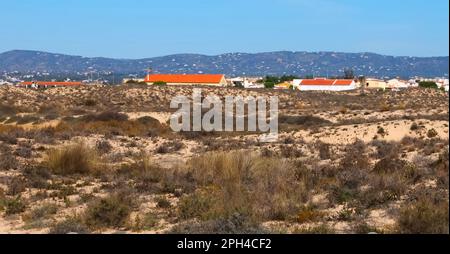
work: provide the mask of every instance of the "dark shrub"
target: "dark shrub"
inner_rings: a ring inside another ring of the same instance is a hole
[[[429,138],[433,138],[437,136],[438,136],[438,132],[434,129],[430,129],[427,133],[427,137]]]
[[[248,217],[244,215],[234,214],[228,218],[223,218],[216,220],[212,220],[204,222],[191,222],[183,224],[178,225],[173,228],[170,233],[175,234],[265,234],[269,233],[269,232],[253,221]]]
[[[419,81],[419,86],[423,88],[429,88],[438,89],[438,87],[436,83],[432,81],[421,81],[420,83]]]
[[[448,201],[436,203],[429,199],[429,197],[424,197],[411,204],[405,204],[401,207],[400,214],[397,225],[398,232],[404,234],[449,234],[449,205]]]
[[[45,167],[41,165],[36,165],[32,164],[34,165],[26,165],[23,170],[24,177],[27,179],[27,183],[28,183],[30,187],[35,188],[41,189],[45,189],[49,187],[49,182],[48,184],[47,180],[51,179],[51,174],[49,170]]]
[[[399,171],[405,168],[405,167],[408,163],[407,161],[396,158],[391,157],[387,157],[382,159],[378,162],[375,165],[373,171],[377,173],[394,173]]]
[[[87,225],[93,228],[103,228],[112,227],[116,228],[123,227],[125,224],[131,211],[131,201],[129,196],[121,194],[114,194],[104,198],[100,199],[93,202],[89,204],[87,209],[85,212],[85,220]]]
[[[105,122],[110,121],[119,121],[119,122],[128,120],[128,116],[125,114],[120,113],[116,112],[108,111],[110,112],[104,112],[99,114],[93,115],[88,115],[83,117],[82,120],[87,122],[92,121],[101,121]]]
[[[170,201],[163,197],[157,199],[157,207],[160,208],[170,208],[172,206],[170,202]]]
[[[96,150],[101,154],[106,154],[110,152],[111,152],[112,148],[111,144],[106,140],[99,140],[101,141],[97,141],[96,146]]]
[[[31,158],[32,156],[32,143],[30,142],[19,142],[18,145],[17,149],[15,150],[14,155],[19,157],[26,158]]]
[[[420,128],[418,124],[414,122],[411,126],[410,129],[411,131],[415,131],[419,129]]]
[[[26,205],[25,203],[19,195],[18,197],[9,199],[6,199],[5,202],[4,206],[5,208],[5,213],[6,215],[10,215],[19,214],[25,211],[26,207]]]
[[[368,169],[370,165],[369,162],[370,161],[367,155],[366,156],[366,151],[367,147],[363,141],[358,140],[351,144],[346,146],[345,151],[345,155],[343,159],[341,160],[340,165],[341,169],[354,171],[355,170],[363,170]]]
[[[88,107],[92,107],[97,105],[97,102],[95,100],[91,99],[87,99],[84,103],[84,105]]]
[[[295,116],[284,115],[280,116],[279,121],[281,124],[300,125],[309,126],[313,126],[320,125],[318,126],[324,125],[331,124],[331,122],[322,118],[313,116]]]
[[[7,194],[11,196],[15,196],[19,194],[20,194],[26,190],[26,181],[24,178],[20,177],[14,177],[10,179],[8,183],[8,189]]]
[[[57,213],[59,208],[57,205],[49,203],[45,203],[47,204],[44,204],[34,208],[29,212],[22,216],[22,219],[27,222],[32,224],[40,220],[47,219],[51,218],[51,216],[56,214]]]
[[[156,153],[163,154],[172,153],[176,152],[180,150],[184,147],[184,144],[182,142],[178,141],[172,141],[164,143],[156,148]]]
[[[381,159],[387,157],[389,157],[398,158],[401,152],[401,149],[399,145],[395,142],[391,142],[376,140],[375,140],[370,143],[371,145],[376,147],[377,149],[375,156],[376,158]]]
[[[155,86],[163,86],[167,85],[167,83],[163,81],[157,81],[152,84]]]
[[[13,155],[9,146],[2,144],[0,144],[0,170],[6,170],[17,169],[19,166],[19,164],[15,156]]]
[[[57,223],[50,229],[49,234],[67,234],[71,233],[82,234],[89,234],[90,232],[88,228],[85,224],[83,224],[81,219],[77,218],[69,218],[67,219]]]
[[[331,146],[328,144],[324,143],[320,141],[317,141],[315,144],[315,148],[319,150],[319,157],[323,160],[327,160],[331,158]]]

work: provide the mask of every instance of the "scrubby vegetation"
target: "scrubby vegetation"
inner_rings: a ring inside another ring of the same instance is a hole
[[[36,91],[11,88],[6,94],[0,87],[0,97],[5,99],[0,103],[0,223],[0,233],[46,233],[59,234],[116,233],[297,233],[301,234],[370,233],[448,233],[448,197],[449,175],[448,150],[448,95],[436,89],[410,89],[398,92],[391,91],[381,92],[368,90],[363,97],[358,93],[347,92],[339,93],[205,88],[205,92],[220,95],[280,96],[280,136],[276,143],[262,143],[258,138],[259,133],[182,132],[173,134],[167,122],[173,110],[167,107],[173,95],[190,95],[191,88],[129,84],[121,87],[90,87]],[[283,81],[267,77],[266,84]]]

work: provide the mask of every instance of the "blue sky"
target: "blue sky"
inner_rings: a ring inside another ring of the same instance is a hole
[[[211,55],[233,52],[247,52],[251,53],[282,50],[301,51],[373,52],[383,54],[409,56],[449,56],[449,0],[263,0],[166,0],[162,1],[132,0],[10,0],[0,2],[0,52],[16,49],[27,49],[88,56],[99,56],[121,58],[141,58],[180,53],[199,53]]]

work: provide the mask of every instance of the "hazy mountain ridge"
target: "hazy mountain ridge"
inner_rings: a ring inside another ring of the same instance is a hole
[[[295,52],[285,51],[250,54],[246,53],[231,53],[214,56],[195,54],[180,54],[158,57],[139,59],[116,59],[97,57],[92,58],[35,51],[16,50],[0,53],[0,72],[7,72],[18,71],[24,73],[36,72],[65,73],[87,72],[91,70],[120,73],[143,73],[146,68],[151,67],[156,73],[223,73],[230,76],[253,75],[251,76],[292,74],[297,75],[310,75],[323,76],[342,75],[344,69],[349,68],[353,69],[356,74],[378,77],[392,77],[399,76],[403,77],[422,76],[427,77],[448,76],[449,68],[449,57],[400,57],[388,56],[371,53],[308,52]]]

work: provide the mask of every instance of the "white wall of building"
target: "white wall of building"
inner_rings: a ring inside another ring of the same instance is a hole
[[[301,79],[297,79],[293,80],[293,85],[294,89],[302,91],[348,91],[357,89],[357,85],[354,81],[349,85],[301,85],[301,84],[303,80]]]
[[[329,86],[311,85],[303,85],[299,86],[299,90],[302,91],[346,91],[355,90],[356,88],[356,84],[345,86],[347,85],[333,85]]]

